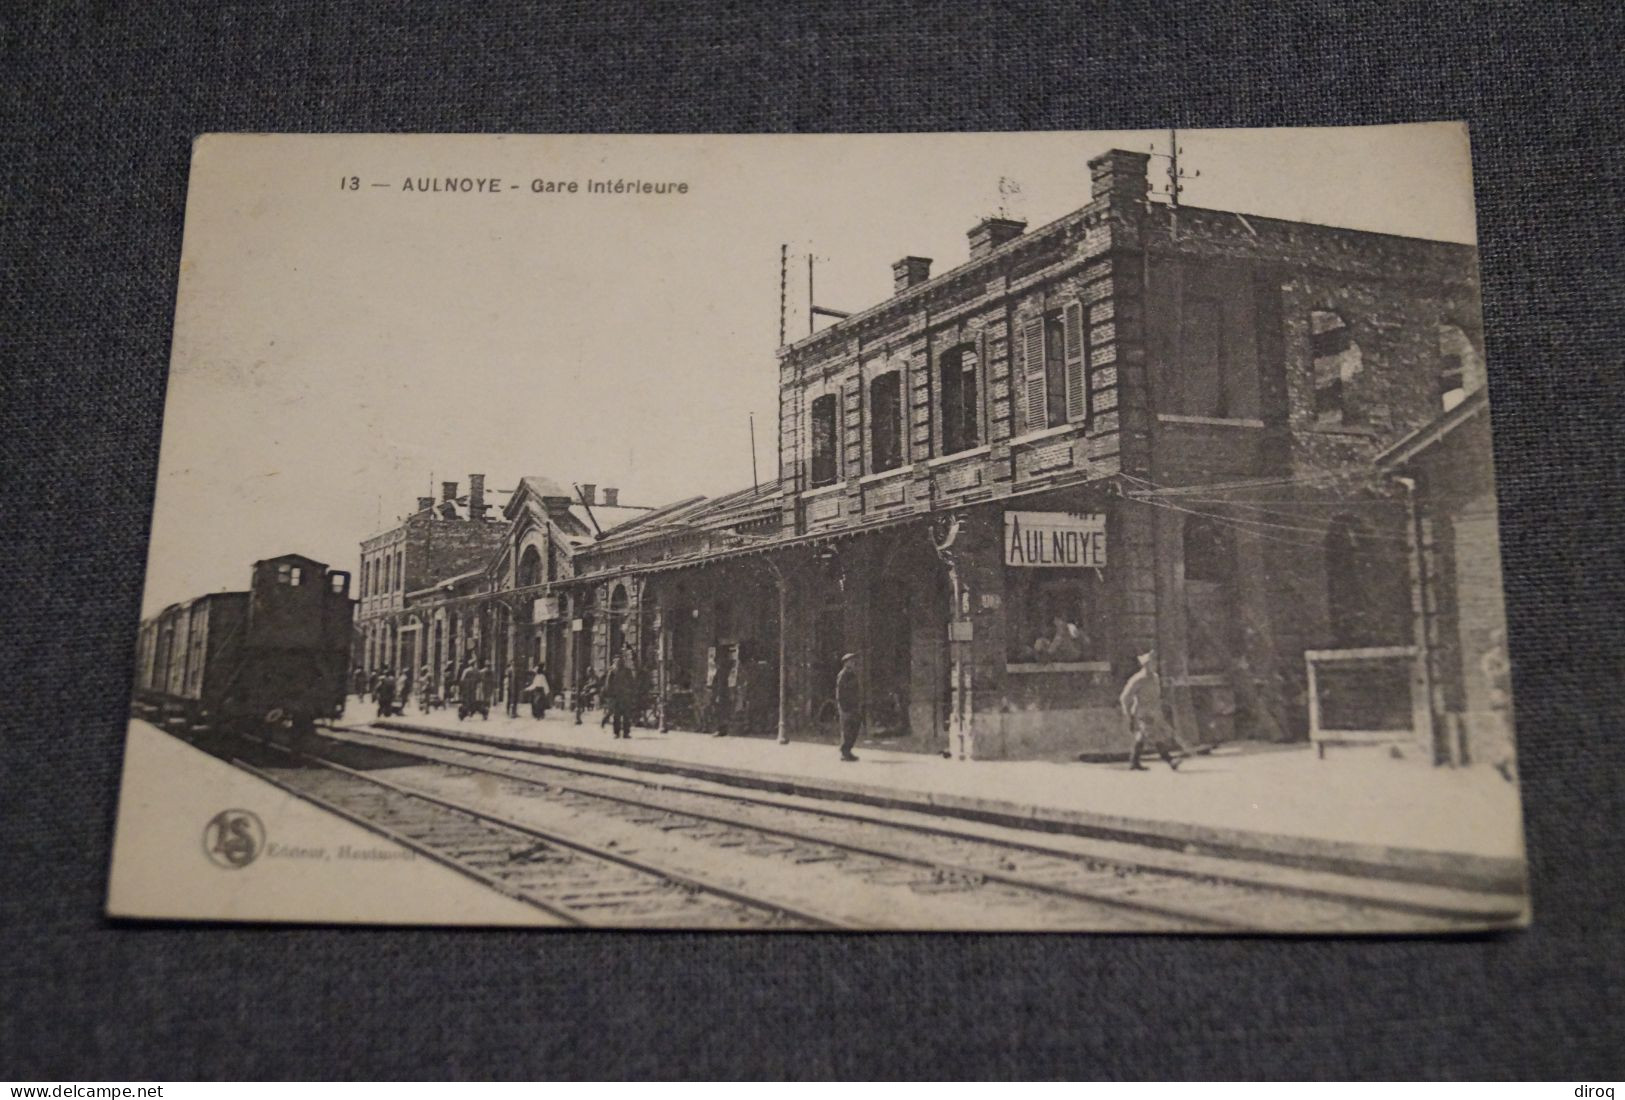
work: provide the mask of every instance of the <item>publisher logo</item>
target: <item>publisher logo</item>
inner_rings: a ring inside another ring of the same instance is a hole
[[[253,862],[265,848],[265,831],[261,820],[252,812],[240,809],[229,809],[216,814],[205,827],[203,838],[204,850],[209,859],[217,865],[227,869],[239,869]]]

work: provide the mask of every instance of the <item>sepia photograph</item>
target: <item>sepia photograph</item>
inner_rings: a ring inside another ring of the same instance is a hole
[[[1533,919],[1526,882],[1467,126],[1429,123],[1345,128],[1104,132],[606,136],[207,134],[193,148],[166,404],[108,898],[108,913],[125,918],[647,929],[1369,934],[1516,930]]]

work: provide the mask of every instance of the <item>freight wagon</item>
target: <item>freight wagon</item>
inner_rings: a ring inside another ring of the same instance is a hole
[[[335,717],[342,712],[355,601],[349,597],[351,575],[298,555],[285,555],[254,563],[249,591],[210,594],[170,606],[140,624],[132,710],[138,716],[178,731],[286,725],[302,731],[320,717]]]

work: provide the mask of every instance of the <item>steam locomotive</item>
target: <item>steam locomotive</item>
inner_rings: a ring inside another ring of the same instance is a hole
[[[254,563],[249,591],[214,593],[170,606],[140,625],[132,710],[138,716],[180,732],[290,725],[296,732],[307,732],[319,717],[336,717],[343,711],[355,599],[350,598],[350,574],[305,557],[290,554]]]

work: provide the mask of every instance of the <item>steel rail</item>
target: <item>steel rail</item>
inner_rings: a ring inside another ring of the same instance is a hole
[[[520,822],[423,791],[412,789],[300,750],[296,750],[270,742],[262,742],[296,757],[410,798],[418,800],[561,847],[571,849],[601,861],[623,866],[704,894],[723,898],[746,907],[792,918],[820,927],[852,929],[854,922],[759,897],[683,872],[674,871],[525,823]],[[575,923],[592,924],[576,915]],[[461,767],[469,766],[443,761],[435,761]],[[301,797],[311,797],[303,792],[294,790]],[[288,790],[291,785],[277,784]]]
[[[962,877],[1119,910],[1167,918],[1209,926],[1216,931],[1257,931],[1256,924],[1169,905],[1099,895],[1075,888],[869,846],[801,831],[647,801],[514,774],[510,771],[457,761],[437,760],[441,763],[523,783],[549,783],[557,789],[591,798],[841,850],[890,862],[940,871]],[[825,815],[827,811],[808,807],[792,807],[769,801],[680,787],[668,787],[633,778],[624,778],[573,767],[511,759],[459,746],[439,746],[449,751],[508,760],[518,766],[557,770],[696,796],[763,806],[808,815]],[[1003,846],[1001,841],[839,812],[827,815],[855,822],[994,847]],[[1022,849],[1036,855],[1082,863],[1084,857],[1036,846]],[[1147,870],[1100,859],[1106,866]],[[385,734],[384,739],[398,741],[405,739]],[[348,731],[378,737],[370,731]],[[1151,869],[1152,874],[1169,874]]]
[[[1160,867],[1107,856],[1085,855],[1016,839],[987,837],[926,823],[897,821],[841,809],[802,806],[742,793],[708,790],[608,773],[574,764],[516,758],[506,753],[522,751],[482,745],[451,733],[442,736],[336,725],[330,728],[354,735],[502,760],[521,766],[560,771],[576,775],[793,813],[818,815],[871,826],[1018,851],[1030,855],[1117,868],[1349,906],[1415,914],[1464,923],[1484,923],[1516,912],[1516,907],[1472,908],[1400,898],[1355,894],[1304,884],[1270,882],[1214,871]],[[1006,885],[1165,916],[1196,919],[1228,929],[1259,930],[1256,924],[1229,921],[1156,904],[1104,898],[1079,890],[853,845],[799,832],[686,810],[676,810],[630,798],[557,785],[574,793],[690,816],[704,820],[847,849],[863,854],[987,878]],[[509,772],[472,765],[462,765],[494,775],[523,780]]]

